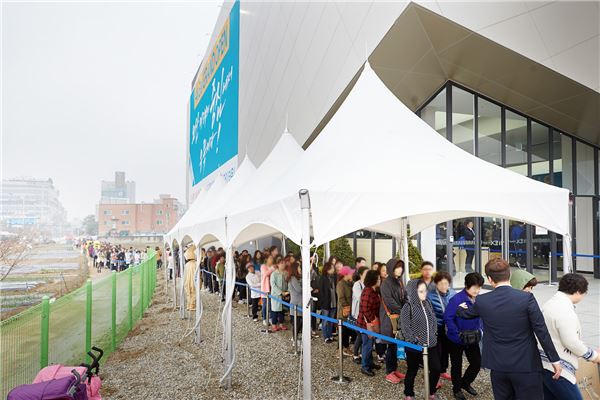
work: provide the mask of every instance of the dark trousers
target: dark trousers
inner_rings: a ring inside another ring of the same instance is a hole
[[[245,300],[247,295],[246,290],[247,290],[246,286],[242,285],[241,284],[241,283],[245,283],[245,279],[241,279],[240,278],[236,279],[237,284],[236,287],[238,291],[238,299],[241,300]]]
[[[258,316],[258,308],[260,299],[258,298],[253,298],[250,300],[251,302],[252,318],[257,320]]]
[[[376,341],[375,346],[376,353],[379,357],[383,357],[385,354],[387,346],[385,343],[377,343]]]
[[[441,367],[440,372],[442,373],[446,373],[449,365],[449,340],[446,335],[445,326],[438,326],[438,345],[440,348],[440,363]]]
[[[451,373],[453,388],[453,392],[459,392],[463,388],[469,386],[476,378],[481,367],[481,356],[480,349],[478,344],[464,345],[460,345],[448,340],[451,363]],[[463,352],[466,356],[469,364],[463,376],[462,373]]]
[[[351,338],[354,338],[356,341],[356,331],[349,328],[345,326],[342,326],[342,339],[341,337],[342,343],[342,347],[345,348],[349,348]]]
[[[577,385],[572,383],[563,377],[561,377],[557,380],[552,379],[553,372],[544,369],[543,374],[544,396],[544,400],[562,400],[566,399],[573,400],[583,400],[582,395]]]
[[[405,347],[407,367],[407,373],[404,381],[405,387],[404,392],[405,396],[415,396],[414,387],[415,379],[419,370],[419,367],[423,359],[422,353]],[[435,393],[440,374],[440,351],[439,346],[435,346],[428,349],[429,381],[429,385],[430,395]]]
[[[490,375],[494,397],[495,400],[543,400],[544,398],[542,371],[526,373],[510,372],[500,372],[492,370]]]
[[[302,330],[302,324],[303,324],[302,320],[302,316],[298,313],[298,314],[295,318],[297,319],[296,324],[296,333],[299,334]],[[293,312],[291,312],[291,316],[292,322],[293,324],[294,315],[293,317]]]
[[[386,372],[388,374],[397,370],[398,365],[397,350],[397,345],[395,344],[388,343],[387,346],[385,358]]]
[[[362,334],[358,334],[354,344],[353,353],[355,357],[361,355],[362,339]]]
[[[283,324],[284,320],[284,315],[282,311],[273,311],[271,312],[272,320],[272,324],[275,325],[279,324]]]
[[[267,320],[271,316],[267,316],[267,308],[269,308],[270,314],[273,312],[271,311],[270,310],[270,304],[267,304],[267,302],[270,302],[270,299],[266,298],[262,298],[262,316],[263,320]]]
[[[466,251],[465,270],[467,273],[472,272],[474,271],[472,267],[472,264],[474,256],[474,251],[470,250],[468,250]]]

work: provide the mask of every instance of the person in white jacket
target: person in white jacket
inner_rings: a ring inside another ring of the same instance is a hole
[[[578,365],[578,357],[600,364],[600,356],[598,351],[585,345],[581,340],[581,325],[573,306],[582,300],[588,289],[588,281],[581,275],[574,273],[567,273],[560,279],[558,291],[554,296],[543,305],[543,316],[554,345],[559,355],[562,368],[561,376],[556,381],[552,378],[554,371],[544,351],[540,349],[540,354],[544,369],[543,381],[544,395],[544,400],[581,400],[582,396],[577,385],[575,376]]]
[[[260,298],[261,280],[260,275],[260,271],[255,271],[254,264],[248,262],[247,267],[248,272],[245,279],[250,288],[250,292],[251,292],[249,301],[251,301],[252,318],[254,322],[258,322],[258,306]]]
[[[369,270],[369,267],[363,266],[359,267],[355,274],[358,279],[354,283],[352,288],[351,321],[354,322],[358,319],[359,310],[360,306],[360,298],[363,290],[365,286],[364,281],[366,274]],[[361,364],[361,359],[362,335],[359,334],[355,340],[353,350],[353,361],[357,364]]]

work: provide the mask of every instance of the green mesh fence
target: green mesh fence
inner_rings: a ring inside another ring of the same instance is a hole
[[[6,395],[11,388],[24,382],[30,382],[40,368],[40,347],[41,305],[36,305],[28,310],[12,317],[4,321],[0,324],[0,386],[2,394],[2,398],[6,398]]]
[[[86,360],[86,353],[92,345],[103,349],[106,357],[126,336],[143,314],[144,309],[149,306],[156,286],[156,255],[152,252],[144,263],[93,282],[89,281],[82,287],[56,300],[45,298],[42,303],[12,317],[0,322],[0,397],[5,398],[11,389],[21,384],[31,383],[40,368],[50,364],[77,365]]]

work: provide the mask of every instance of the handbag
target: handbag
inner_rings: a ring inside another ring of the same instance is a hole
[[[482,335],[480,330],[465,330],[459,332],[459,336],[462,342],[466,345],[470,345],[479,343],[481,341]]]
[[[342,315],[345,319],[346,318],[350,315],[351,311],[351,306],[343,306],[342,309]]]
[[[369,322],[368,322],[365,317],[366,327],[367,325],[367,330],[376,333],[380,333],[380,322],[378,318],[375,318],[373,321]]]
[[[385,303],[382,300],[382,303],[386,312],[386,314],[390,320],[392,328],[392,335],[394,336],[401,330],[399,329],[400,315],[398,314],[391,314],[389,310]]]

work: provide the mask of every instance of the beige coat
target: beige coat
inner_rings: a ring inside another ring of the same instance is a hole
[[[195,278],[197,265],[196,260],[196,245],[192,245],[187,248],[184,254],[186,260],[188,260],[185,265],[184,282],[184,286],[186,297],[186,309],[190,311],[194,311],[196,307],[196,295],[194,279]]]

